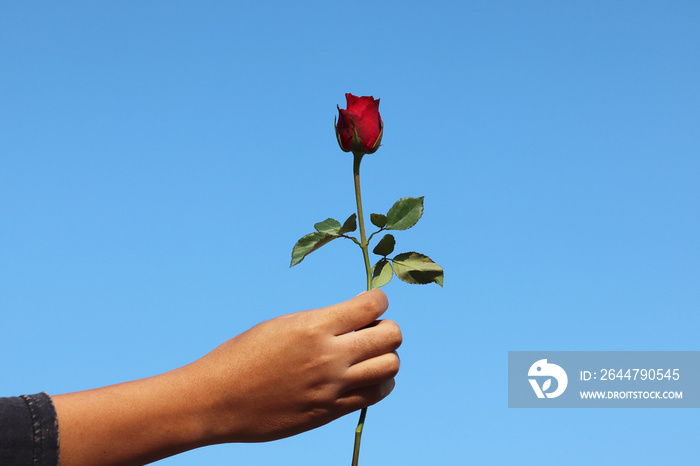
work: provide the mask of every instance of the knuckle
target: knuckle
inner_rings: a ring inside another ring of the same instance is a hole
[[[386,364],[386,369],[389,376],[391,378],[395,377],[398,373],[400,369],[400,359],[397,353],[395,352],[390,355]]]
[[[386,340],[392,343],[395,350],[401,345],[403,341],[403,337],[400,328],[396,322],[389,320],[384,320],[383,323],[385,330],[386,334]]]

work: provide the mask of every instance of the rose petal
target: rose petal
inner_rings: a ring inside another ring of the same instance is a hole
[[[379,112],[379,99],[375,99],[371,96],[363,96],[359,97],[350,93],[346,93],[347,109],[340,109],[338,105],[339,115],[339,120],[337,124],[339,140],[341,147],[344,151],[350,151],[356,129],[360,140],[362,148],[366,153],[371,153],[375,147],[382,129],[382,121]]]

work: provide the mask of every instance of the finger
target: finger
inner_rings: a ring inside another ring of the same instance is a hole
[[[350,349],[345,352],[348,354],[349,363],[352,365],[371,358],[397,350],[400,346],[402,342],[402,336],[400,328],[394,321],[388,320],[383,320],[373,323],[368,327],[349,333],[337,336],[336,340],[340,345],[344,345]]]
[[[340,335],[357,330],[366,326],[378,319],[384,313],[388,307],[388,300],[383,291],[377,289],[365,292],[352,299],[323,309],[328,323],[335,335]]]
[[[387,380],[392,379],[398,374],[400,367],[400,360],[397,352],[390,352],[351,366],[346,372],[344,378],[346,387],[345,391],[349,391],[382,383]]]
[[[379,384],[367,387],[360,388],[344,393],[336,402],[336,406],[345,414],[370,406],[382,400],[392,392],[395,386],[395,379],[389,379]]]

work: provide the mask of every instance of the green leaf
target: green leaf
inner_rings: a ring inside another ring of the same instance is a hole
[[[416,224],[423,214],[423,203],[424,197],[414,198],[409,197],[398,200],[387,213],[387,219],[386,230],[405,230],[410,228]]]
[[[395,244],[395,240],[394,236],[390,234],[386,234],[379,242],[373,250],[373,253],[378,255],[385,256],[392,253],[394,249]]]
[[[392,259],[394,272],[403,281],[412,284],[426,284],[434,282],[443,287],[443,281],[444,275],[442,267],[432,261],[429,257],[419,253],[413,252],[398,254]]]
[[[380,228],[384,228],[385,227],[387,222],[387,218],[385,215],[372,213],[371,215],[370,213],[370,220],[372,224]]]
[[[314,227],[318,232],[331,234],[338,235],[341,228],[340,224],[336,219],[329,218],[321,222],[315,223]]]
[[[356,215],[354,212],[344,223],[340,229],[338,234],[343,234],[354,231],[357,229]]]
[[[385,285],[390,282],[393,276],[393,270],[391,265],[387,259],[383,258],[378,261],[375,265],[372,270],[372,288],[378,288]]]
[[[336,238],[339,236],[320,231],[305,235],[297,242],[293,248],[290,266],[291,267],[301,262],[307,255]]]

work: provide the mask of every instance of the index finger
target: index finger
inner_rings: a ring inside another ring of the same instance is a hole
[[[329,325],[336,336],[360,329],[370,324],[378,319],[388,309],[388,300],[384,292],[379,289],[374,289],[363,293],[347,301],[324,308]]]

